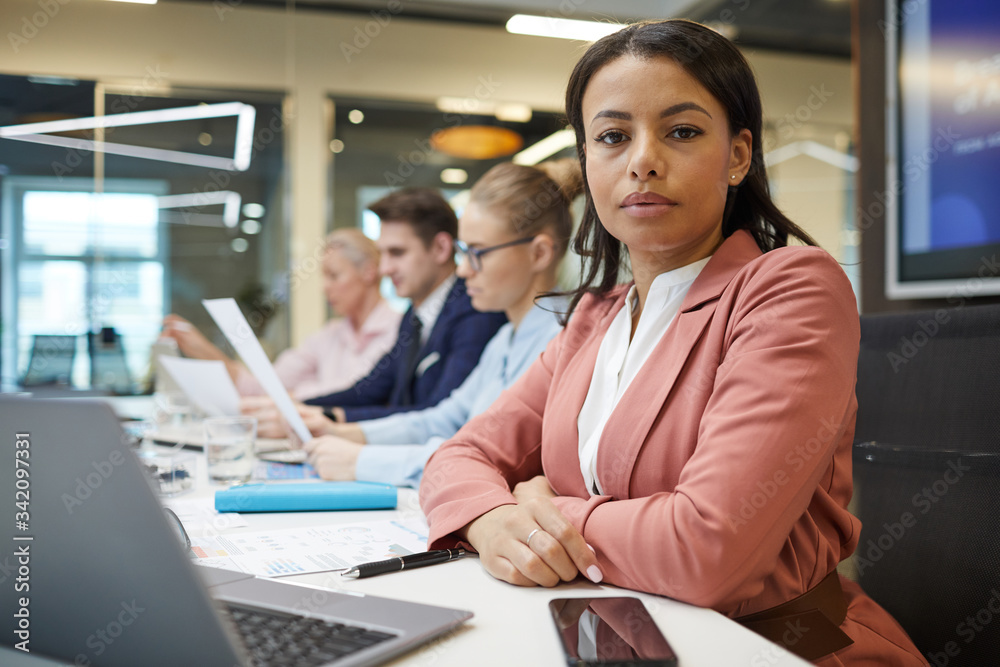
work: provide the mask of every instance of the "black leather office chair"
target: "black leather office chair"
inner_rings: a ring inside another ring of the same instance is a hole
[[[119,395],[129,395],[135,393],[133,384],[126,360],[121,336],[112,328],[106,327],[98,332],[88,333],[88,348],[91,366],[91,388],[97,390],[103,390]]]
[[[21,379],[21,385],[26,388],[56,385],[70,386],[76,351],[77,337],[73,335],[50,334],[39,334],[34,336],[27,369]]]
[[[931,665],[956,667],[1000,664],[1000,305],[863,317],[857,391],[859,407],[854,449],[855,509],[864,526],[853,564],[860,585],[901,623]]]

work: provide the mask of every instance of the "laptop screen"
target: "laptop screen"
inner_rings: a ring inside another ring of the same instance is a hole
[[[236,665],[241,662],[146,478],[113,413],[103,404],[86,401],[63,401],[0,397],[0,423],[5,431],[0,438],[0,497],[17,501],[14,520],[5,520],[0,555],[0,608],[5,611],[0,622],[0,642],[81,665],[121,666]]]

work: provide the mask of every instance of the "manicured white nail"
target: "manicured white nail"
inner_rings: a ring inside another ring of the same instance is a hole
[[[595,583],[599,583],[603,580],[603,575],[599,568],[595,565],[591,565],[587,570],[587,575],[590,580]]]
[[[587,544],[588,548],[596,555],[596,551],[592,545]]]

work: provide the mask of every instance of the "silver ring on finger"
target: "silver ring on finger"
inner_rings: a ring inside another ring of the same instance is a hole
[[[540,528],[536,528],[530,532],[525,542],[526,546],[530,547],[530,542],[533,537],[540,531]]]

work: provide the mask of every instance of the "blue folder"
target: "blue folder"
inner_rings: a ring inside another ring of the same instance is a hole
[[[220,512],[276,512],[390,509],[397,506],[397,488],[380,482],[348,482],[261,483],[246,484],[215,492],[215,509]]]

